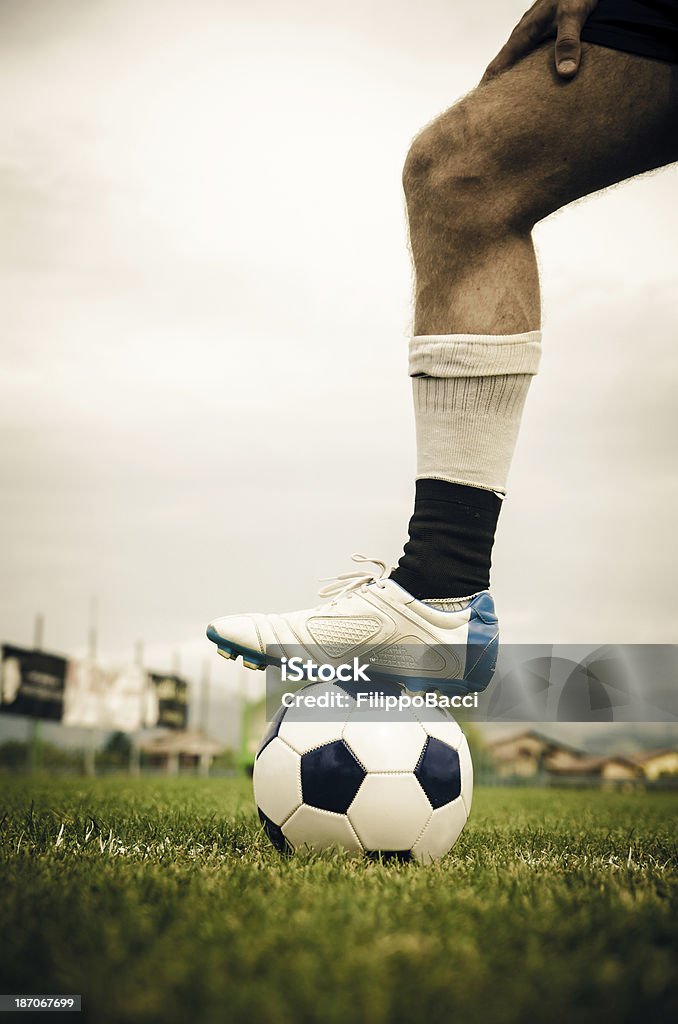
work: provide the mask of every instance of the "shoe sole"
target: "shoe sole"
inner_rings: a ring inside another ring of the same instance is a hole
[[[240,656],[245,667],[251,670],[263,671],[269,666],[280,667],[280,660],[226,639],[216,632],[212,627],[208,627],[206,634],[208,639],[216,645],[218,653],[227,660],[237,661]],[[375,682],[384,681],[401,683],[407,690],[414,693],[427,692],[438,690],[445,695],[463,695],[479,691],[481,689],[471,689],[463,679],[436,681],[419,677],[405,677],[377,672],[372,674]]]
[[[231,641],[225,639],[209,626],[206,632],[207,638],[217,646],[218,653],[223,657],[229,660],[236,660],[241,656],[245,667],[254,670],[263,670],[268,666],[280,665],[280,661]]]

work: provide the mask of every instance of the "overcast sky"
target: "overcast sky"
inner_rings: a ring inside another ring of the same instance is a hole
[[[168,669],[175,649],[190,670],[209,652],[201,636],[210,617],[242,610],[280,610],[314,604],[318,578],[346,570],[353,550],[397,561],[411,508],[415,453],[406,349],[410,320],[410,275],[399,173],[410,139],[424,123],[472,87],[523,9],[522,1],[347,0],[343,3],[198,0],[0,0],[0,179],[2,326],[0,392],[2,503],[1,640],[30,643],[35,612],[45,613],[45,647],[75,655],[84,649],[90,596],[99,597],[101,656],[122,661],[143,638],[149,661]],[[676,292],[677,172],[674,167],[569,208],[538,227],[536,235],[543,277],[544,360],[531,392],[495,551],[493,583],[507,640],[548,642],[674,642],[677,618],[675,525],[678,513]],[[214,685],[225,694],[238,674],[215,658]]]

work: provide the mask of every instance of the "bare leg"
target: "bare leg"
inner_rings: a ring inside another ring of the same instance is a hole
[[[581,69],[574,81],[559,80],[553,68],[552,43],[548,43],[490,82],[479,87],[428,126],[412,144],[403,173],[416,278],[414,334],[480,333],[509,334],[538,329],[540,321],[539,284],[530,230],[536,222],[574,200],[632,176],[678,160],[678,66],[584,43]]]
[[[410,348],[417,444],[417,484],[408,540],[393,579],[418,598],[470,595],[489,586],[492,543],[512,456],[529,383],[538,366],[540,313],[538,272],[530,233],[535,223],[570,202],[619,181],[678,159],[678,67],[585,43],[578,76],[566,82],[555,74],[552,41],[477,89],[429,125],[412,144],[403,172],[416,277],[414,336]]]

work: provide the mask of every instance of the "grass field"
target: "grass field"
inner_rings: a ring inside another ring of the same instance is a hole
[[[674,795],[477,788],[472,816],[454,851],[438,867],[354,862],[335,854],[281,860],[260,833],[246,780],[5,780],[1,780],[0,993],[82,993],[85,1013],[74,1019],[102,1022],[321,1022],[561,1022],[670,1021],[678,1014],[677,984],[676,827],[678,800]]]

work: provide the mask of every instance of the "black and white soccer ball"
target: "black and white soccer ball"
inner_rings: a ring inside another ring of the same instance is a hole
[[[343,709],[329,713],[300,714],[296,708],[279,708],[262,740],[254,765],[254,792],[259,815],[268,838],[281,853],[302,849],[320,850],[335,847],[357,854],[390,856],[430,863],[451,850],[465,824],[471,808],[473,781],[472,761],[466,738],[453,717],[440,708],[410,709],[388,714],[361,707],[348,695]],[[337,689],[336,684],[322,683],[305,687],[303,692],[314,697]]]

